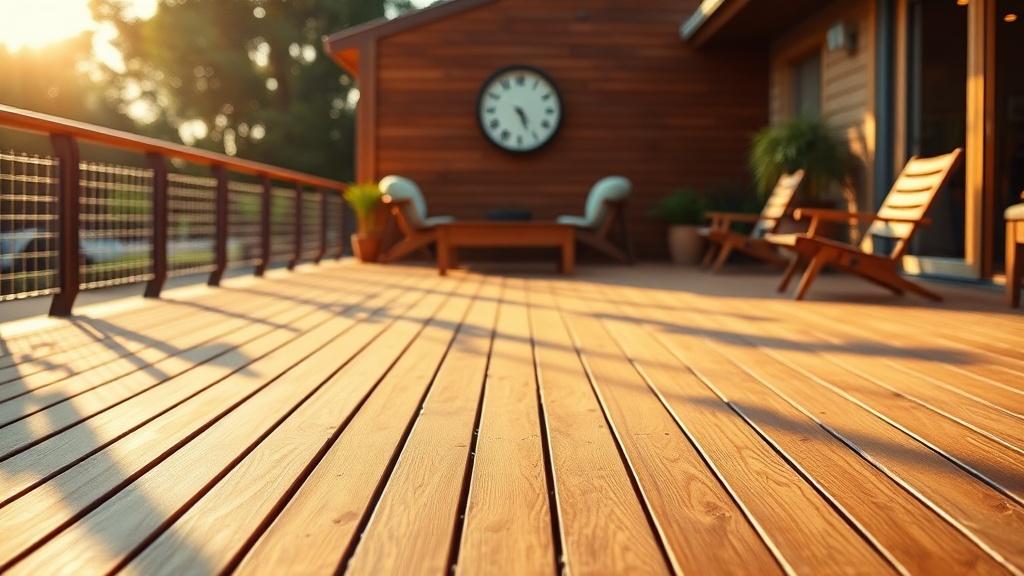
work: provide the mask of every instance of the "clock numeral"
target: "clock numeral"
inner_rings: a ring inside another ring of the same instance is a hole
[[[488,93],[488,97],[494,100],[499,100],[501,99],[501,95],[500,94],[492,93]]]
[[[537,89],[540,83],[540,79],[535,79],[533,84],[532,89],[535,90]]]
[[[500,122],[499,120],[495,118],[490,121],[489,126],[492,129],[496,129],[500,126]]]
[[[525,76],[521,75],[520,75],[516,77],[516,84],[519,86],[524,86],[526,81],[526,80]]]
[[[547,115],[552,115],[555,113],[555,109],[552,107],[548,107],[545,111]]]
[[[496,107],[492,107],[494,106],[486,108],[486,113],[491,114],[495,114],[496,112]]]
[[[546,119],[541,122],[541,126],[546,129],[548,129],[551,127],[551,123]]]
[[[542,100],[546,101],[550,99],[552,97],[552,93],[548,93],[542,96]]]
[[[531,134],[535,140],[539,141],[540,139],[540,138],[536,132],[532,130]]]
[[[522,146],[523,144],[523,137],[520,133],[520,135],[517,135],[516,139],[517,141],[517,145]]]
[[[511,82],[507,79],[504,79],[500,81],[500,83],[503,89],[507,91],[511,86]]]
[[[511,133],[507,130],[503,130],[500,135],[501,140],[504,141],[508,140],[511,136]]]

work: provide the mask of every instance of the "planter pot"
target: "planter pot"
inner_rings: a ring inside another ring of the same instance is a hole
[[[668,228],[668,247],[672,262],[677,264],[694,265],[699,262],[703,254],[705,241],[699,234],[700,226],[686,225],[673,225]]]
[[[367,263],[377,262],[379,257],[381,246],[381,240],[379,236],[375,235],[369,235],[353,234],[351,237],[351,242],[355,256],[362,262]]]

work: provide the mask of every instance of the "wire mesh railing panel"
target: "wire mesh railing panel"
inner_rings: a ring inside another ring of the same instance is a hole
[[[217,180],[213,178],[171,173],[168,177],[168,238],[167,251],[168,275],[173,276],[212,271],[215,266],[216,212],[216,198]]]
[[[227,255],[229,268],[258,265],[261,259],[261,201],[263,190],[261,185],[247,182],[229,181],[228,186],[228,233]]]
[[[327,249],[325,253],[325,257],[337,257],[341,255],[344,229],[344,217],[342,200],[340,196],[337,192],[330,191],[325,193],[327,197],[326,207],[327,211],[327,229],[326,233],[327,245]]]
[[[288,262],[294,257],[295,243],[295,190],[286,188],[273,188],[271,192],[271,261],[276,262]]]
[[[80,269],[80,288],[87,289],[144,281],[152,279],[152,194],[153,170],[116,165],[82,162],[80,166],[80,197],[79,236],[81,264]]]
[[[302,260],[314,260],[320,253],[321,246],[322,218],[323,213],[320,202],[321,195],[317,192],[304,192],[303,199],[302,217],[303,221],[302,234]]]
[[[59,164],[56,158],[32,156],[11,152],[0,151],[0,301],[42,295],[57,292],[57,257]]]

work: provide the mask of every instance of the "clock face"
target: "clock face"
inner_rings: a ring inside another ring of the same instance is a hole
[[[524,153],[539,149],[552,139],[560,126],[562,115],[562,103],[557,89],[551,80],[540,70],[525,66],[513,66],[500,70],[484,83],[480,95],[478,105],[479,122],[484,134],[492,143],[509,152]]]

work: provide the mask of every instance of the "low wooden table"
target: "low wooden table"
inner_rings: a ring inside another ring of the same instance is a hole
[[[561,257],[558,270],[565,275],[574,273],[575,257],[575,230],[573,226],[550,222],[512,221],[460,221],[437,226],[437,261],[439,273],[445,275],[448,269],[457,265],[457,249],[463,247],[556,247],[561,249]]]

